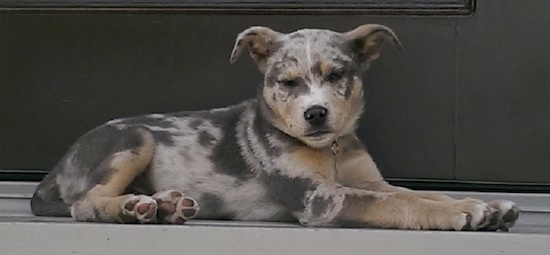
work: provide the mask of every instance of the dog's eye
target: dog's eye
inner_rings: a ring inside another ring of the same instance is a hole
[[[335,82],[343,78],[343,71],[341,71],[337,70],[330,73],[326,78],[327,81],[330,82]]]
[[[296,81],[292,79],[282,79],[278,81],[278,83],[283,85],[286,86],[293,87],[297,85]]]

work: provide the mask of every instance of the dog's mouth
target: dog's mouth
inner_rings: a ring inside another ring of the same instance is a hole
[[[320,148],[328,146],[334,139],[335,133],[331,130],[327,130],[321,129],[323,130],[317,130],[311,131],[303,135],[301,139],[306,145],[316,148]]]
[[[309,132],[305,134],[305,137],[312,138],[320,138],[324,136],[332,133],[332,131],[328,130],[316,130]]]

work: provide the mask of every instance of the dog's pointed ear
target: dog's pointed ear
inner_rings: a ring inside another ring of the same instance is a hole
[[[377,24],[367,24],[358,27],[344,34],[351,48],[357,55],[361,63],[362,63],[367,67],[369,62],[375,60],[379,57],[382,47],[387,41],[401,49],[403,48],[399,40],[393,31],[389,28],[385,26]]]
[[[261,72],[265,72],[265,65],[268,58],[278,49],[277,40],[282,34],[269,28],[260,26],[254,26],[245,30],[238,35],[230,58],[230,62],[233,63],[238,59],[244,49],[248,48],[249,53],[252,58],[257,64]]]

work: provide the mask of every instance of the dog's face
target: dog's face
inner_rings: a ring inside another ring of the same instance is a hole
[[[319,148],[328,146],[338,137],[354,131],[358,119],[363,109],[363,92],[361,78],[361,73],[368,68],[370,62],[376,59],[385,40],[400,45],[395,35],[389,28],[378,25],[365,25],[346,33],[339,33],[327,30],[306,29],[287,34],[283,34],[264,27],[252,27],[242,32],[237,39],[231,59],[234,62],[244,48],[248,47],[250,55],[256,62],[261,72],[265,74],[260,98],[271,123],[282,131],[312,147]]]

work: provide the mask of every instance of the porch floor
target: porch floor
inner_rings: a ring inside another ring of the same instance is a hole
[[[305,228],[296,224],[282,223],[191,220],[184,226],[167,225],[132,225],[87,223],[75,222],[69,218],[35,217],[30,214],[29,197],[36,184],[32,183],[0,183],[0,254],[6,255],[15,254],[134,254],[302,254],[447,254],[547,254],[550,249],[550,194],[465,193],[461,192],[447,192],[454,197],[474,196],[485,200],[500,198],[514,200],[523,210],[516,226],[508,232],[462,232],[440,231],[410,231],[371,229]]]

